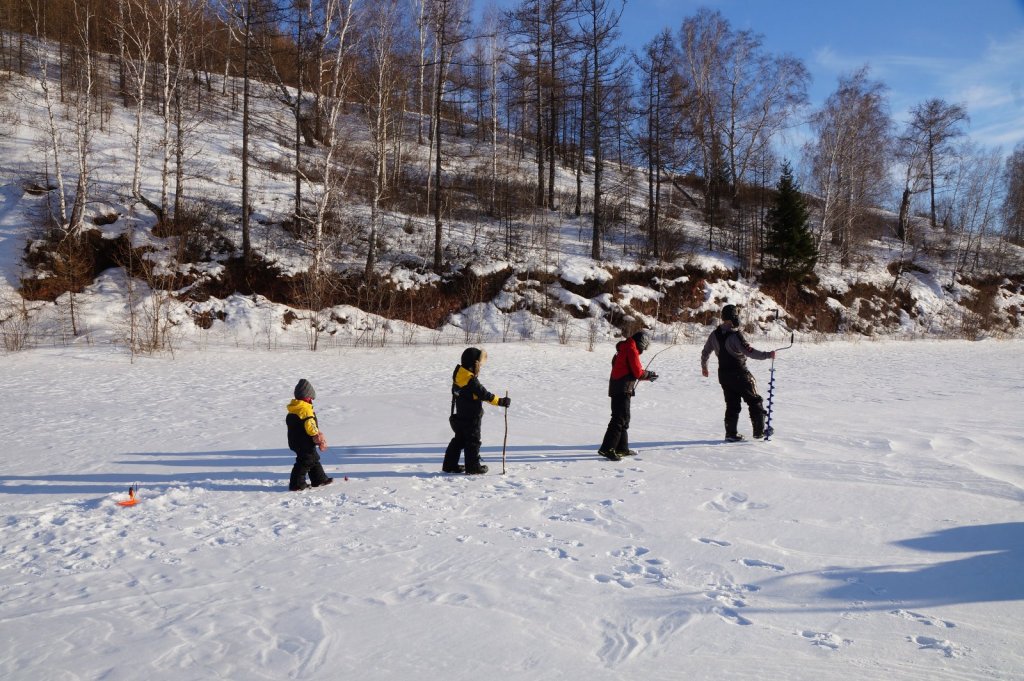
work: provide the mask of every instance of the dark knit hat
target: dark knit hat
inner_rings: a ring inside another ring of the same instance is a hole
[[[312,400],[316,398],[316,393],[311,383],[304,378],[299,380],[294,390],[294,397],[297,399],[308,399]]]
[[[731,321],[737,328],[740,324],[740,322],[737,305],[729,304],[723,307],[721,317],[724,321]]]
[[[469,347],[463,351],[460,362],[461,366],[471,371],[475,369],[476,363],[482,358],[482,352],[480,349],[473,347]]]
[[[633,334],[632,338],[637,346],[638,352],[643,353],[650,345],[650,335],[645,331],[641,330]]]

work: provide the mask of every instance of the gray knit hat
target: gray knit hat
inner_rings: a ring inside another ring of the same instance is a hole
[[[635,343],[639,353],[643,353],[650,345],[651,340],[650,338],[650,334],[642,330],[637,332],[631,337]]]
[[[304,378],[299,380],[294,390],[294,395],[296,399],[309,399],[311,400],[316,399],[316,393],[311,383]]]

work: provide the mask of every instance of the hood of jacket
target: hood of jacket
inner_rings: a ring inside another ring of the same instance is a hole
[[[313,405],[305,400],[296,399],[292,399],[288,404],[286,408],[289,413],[295,414],[301,418],[304,419],[314,415]]]
[[[616,352],[620,352],[628,345],[632,345],[634,350],[638,350],[636,346],[636,342],[630,337],[616,343]]]
[[[475,376],[473,372],[466,368],[460,365],[456,369],[453,377],[453,381],[457,387],[462,388],[466,386]]]

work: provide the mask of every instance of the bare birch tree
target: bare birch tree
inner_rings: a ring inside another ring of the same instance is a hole
[[[507,57],[507,38],[500,29],[500,17],[493,5],[485,11],[482,28],[483,51],[487,74],[487,107],[489,115],[490,161],[488,215],[497,216],[496,202],[498,181],[498,150],[499,128],[500,96],[499,90],[501,73]]]
[[[634,55],[634,60],[641,73],[636,109],[641,117],[639,147],[647,166],[647,235],[650,251],[657,258],[662,257],[660,225],[662,214],[662,183],[666,164],[670,161],[672,144],[681,134],[680,117],[685,108],[684,94],[678,90],[683,86],[679,74],[681,59],[670,32],[666,28],[644,47],[641,53]]]
[[[589,93],[589,125],[591,150],[594,159],[593,182],[593,207],[591,257],[597,260],[601,259],[604,221],[603,188],[605,129],[607,122],[607,109],[610,105],[609,86],[617,80],[622,66],[623,48],[617,43],[619,35],[618,27],[624,8],[624,0],[581,0],[578,7],[579,37],[581,46],[589,65],[589,79],[591,86]]]
[[[1019,143],[1007,159],[1005,165],[1003,178],[1005,195],[1003,206],[1004,233],[1010,241],[1019,245],[1024,245],[1024,143]]]
[[[910,109],[911,119],[909,125],[918,146],[925,157],[930,198],[930,215],[932,228],[936,227],[936,193],[946,159],[952,152],[951,142],[965,133],[959,126],[969,121],[966,109],[960,105],[950,104],[940,99],[930,99]]]
[[[182,0],[164,0],[160,5],[159,20],[159,33],[162,49],[161,96],[161,136],[160,140],[161,162],[160,216],[162,220],[174,220],[170,210],[169,193],[171,174],[171,161],[175,144],[172,137],[174,118],[172,108],[174,99],[178,96],[178,91],[183,61],[181,32],[182,28]]]
[[[143,138],[143,117],[145,106],[145,97],[150,69],[153,22],[150,11],[152,5],[146,0],[118,0],[118,31],[121,67],[125,72],[127,77],[123,86],[126,98],[130,97],[134,107],[134,124],[132,137],[133,149],[133,160],[130,193],[133,198],[141,197],[141,181]]]
[[[57,201],[59,227],[66,231],[69,225],[63,165],[63,130],[58,122],[57,109],[59,103],[51,89],[50,57],[44,40],[43,29],[43,8],[41,4],[33,4],[33,17],[35,24],[35,40],[33,44],[35,49],[38,72],[38,83],[43,96],[43,101],[46,114],[46,130],[47,150],[53,164],[53,176]]]
[[[840,264],[847,264],[854,244],[855,231],[871,206],[879,205],[887,188],[891,121],[889,117],[884,84],[870,80],[866,67],[849,76],[841,77],[836,91],[829,96],[823,107],[812,115],[811,126],[815,136],[805,148],[812,174],[812,187],[822,200],[821,219],[815,232],[819,262],[828,258],[830,246],[838,247]]]
[[[77,173],[75,193],[68,219],[68,232],[75,235],[81,231],[89,195],[91,167],[91,148],[94,131],[94,93],[96,77],[94,59],[94,34],[96,30],[96,16],[91,0],[74,0],[72,4],[74,39],[71,52],[72,111],[74,127],[74,156]]]
[[[369,73],[364,94],[364,111],[370,136],[372,167],[372,185],[370,230],[365,268],[365,278],[369,281],[373,276],[377,258],[377,243],[381,228],[381,203],[389,190],[389,176],[388,157],[392,138],[396,133],[395,107],[400,81],[400,71],[396,49],[407,35],[402,24],[401,0],[378,0],[369,9],[369,16],[364,30],[365,58]]]
[[[443,199],[442,168],[443,148],[441,119],[448,80],[448,71],[460,47],[469,37],[466,32],[469,7],[467,0],[433,0],[430,5],[427,19],[434,37],[435,53],[435,64],[434,100],[432,120],[433,166],[432,211],[434,219],[434,249],[433,266],[435,271],[440,272],[443,266],[443,251],[442,244],[443,232],[442,213]]]
[[[941,222],[952,236],[951,255],[951,284],[955,282],[957,275],[965,271],[974,271],[979,265],[986,237],[994,231],[999,218],[1002,160],[1000,150],[984,151],[966,144],[963,149],[955,152],[950,148],[951,170],[951,186],[947,196],[940,198],[937,208],[942,217]]]
[[[704,215],[708,225],[708,249],[713,248],[715,230],[718,225],[718,210],[725,175],[721,131],[724,124],[721,120],[722,102],[721,82],[723,66],[726,60],[725,45],[731,30],[728,21],[717,11],[701,9],[698,13],[685,19],[680,29],[680,40],[687,86],[692,98],[689,127],[699,153],[701,178],[703,185]]]
[[[747,173],[770,145],[772,138],[785,127],[792,124],[796,114],[807,102],[807,87],[810,77],[802,62],[789,56],[776,57],[765,53],[762,48],[762,37],[746,30],[735,34],[728,48],[729,58],[725,71],[725,85],[724,142],[732,202],[736,205],[740,183],[747,179]]]
[[[319,193],[313,192],[312,200],[314,207],[312,216],[313,246],[313,271],[320,274],[323,270],[327,251],[326,224],[328,214],[343,190],[342,183],[348,172],[338,165],[347,140],[337,133],[341,115],[345,106],[350,74],[345,68],[345,61],[354,47],[350,33],[353,26],[354,14],[354,0],[322,0],[318,30],[324,38],[324,59],[317,67],[323,74],[317,79],[324,84],[326,90],[322,96],[327,132],[327,141],[313,165],[315,173],[323,179],[318,183]]]

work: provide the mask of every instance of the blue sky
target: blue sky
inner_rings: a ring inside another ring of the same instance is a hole
[[[920,102],[935,97],[965,105],[972,120],[967,129],[971,139],[986,147],[1002,147],[1005,154],[1024,139],[1024,0],[807,0],[627,0],[621,26],[624,41],[632,47],[644,44],[665,26],[675,32],[685,17],[692,15],[702,6],[720,11],[736,29],[749,29],[763,36],[766,47],[774,54],[788,53],[801,58],[813,77],[809,93],[814,106],[819,106],[837,86],[838,78],[868,63],[873,78],[888,85],[891,112],[898,123],[905,121],[907,109]]]

